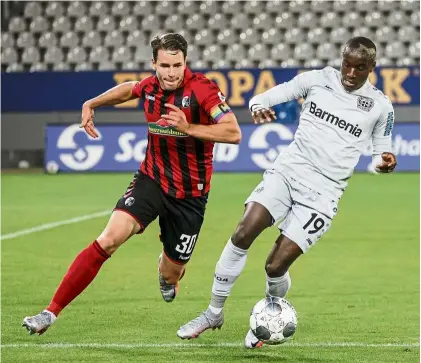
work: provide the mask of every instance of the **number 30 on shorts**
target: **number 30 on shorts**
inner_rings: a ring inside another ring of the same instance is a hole
[[[181,254],[187,254],[187,255],[191,254],[193,250],[196,243],[197,235],[198,234],[193,235],[189,235],[183,234],[180,237],[181,243],[177,244],[175,248],[175,250]]]
[[[320,231],[325,225],[325,221],[321,218],[320,217],[316,218],[319,215],[316,213],[311,213],[311,217],[303,227],[304,230],[309,229],[307,232],[309,234],[314,234]]]

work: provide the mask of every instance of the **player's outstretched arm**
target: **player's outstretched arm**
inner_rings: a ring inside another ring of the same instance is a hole
[[[112,88],[100,95],[85,102],[82,107],[82,111],[81,122],[80,127],[85,129],[85,130],[91,137],[96,138],[98,137],[98,133],[95,129],[93,120],[94,116],[94,109],[101,106],[112,105],[119,104],[138,97],[132,91],[137,82],[126,82]]]
[[[183,132],[193,137],[204,140],[225,143],[239,144],[241,140],[241,131],[236,118],[232,112],[227,113],[222,117],[218,121],[216,124],[209,125],[193,124],[189,124],[186,119],[184,112],[174,105],[170,104],[166,104],[164,105],[172,110],[169,113],[161,116],[163,118],[171,125],[175,127],[178,131]]]

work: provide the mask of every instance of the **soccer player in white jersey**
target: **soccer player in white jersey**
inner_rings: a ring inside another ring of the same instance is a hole
[[[293,142],[276,159],[272,168],[265,171],[262,181],[248,197],[244,214],[234,233],[228,241],[216,265],[210,305],[205,312],[179,329],[177,335],[183,339],[195,338],[209,328],[220,328],[224,321],[223,308],[235,281],[245,266],[248,249],[259,234],[265,229],[273,225],[280,229],[280,234],[267,259],[265,267],[267,275],[266,296],[284,297],[291,286],[291,282],[288,270],[294,261],[318,241],[329,229],[338,209],[338,202],[366,144],[372,142],[374,160],[377,172],[384,173],[392,172],[396,165],[396,157],[391,151],[391,135],[394,119],[394,112],[390,100],[369,82],[368,77],[375,67],[376,46],[369,38],[357,37],[350,40],[344,45],[340,72],[331,67],[301,73],[291,80],[252,98],[249,105],[254,121],[260,123],[276,119],[271,106],[294,99],[304,98],[298,127]],[[249,330],[244,343],[247,348],[254,348],[263,345]]]

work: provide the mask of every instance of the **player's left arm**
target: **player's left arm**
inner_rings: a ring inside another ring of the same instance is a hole
[[[373,154],[372,155],[376,171],[380,173],[389,173],[393,171],[397,164],[396,156],[392,152],[392,131],[394,123],[394,110],[390,101],[388,101],[387,106],[385,106],[381,115],[374,127],[372,135]]]

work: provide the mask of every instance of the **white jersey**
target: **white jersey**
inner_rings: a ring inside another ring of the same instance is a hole
[[[279,85],[251,99],[249,105],[253,110],[259,107],[266,108],[295,99],[304,98],[298,128],[295,134],[293,142],[275,160],[273,168],[278,171],[292,175],[309,188],[338,200],[347,186],[347,181],[351,176],[367,143],[373,142],[373,157],[376,163],[380,162],[381,152],[391,152],[391,133],[394,121],[394,111],[390,100],[367,80],[365,84],[359,89],[351,92],[346,91],[342,85],[340,72],[330,66],[320,70],[308,71],[298,75],[288,82]]]

